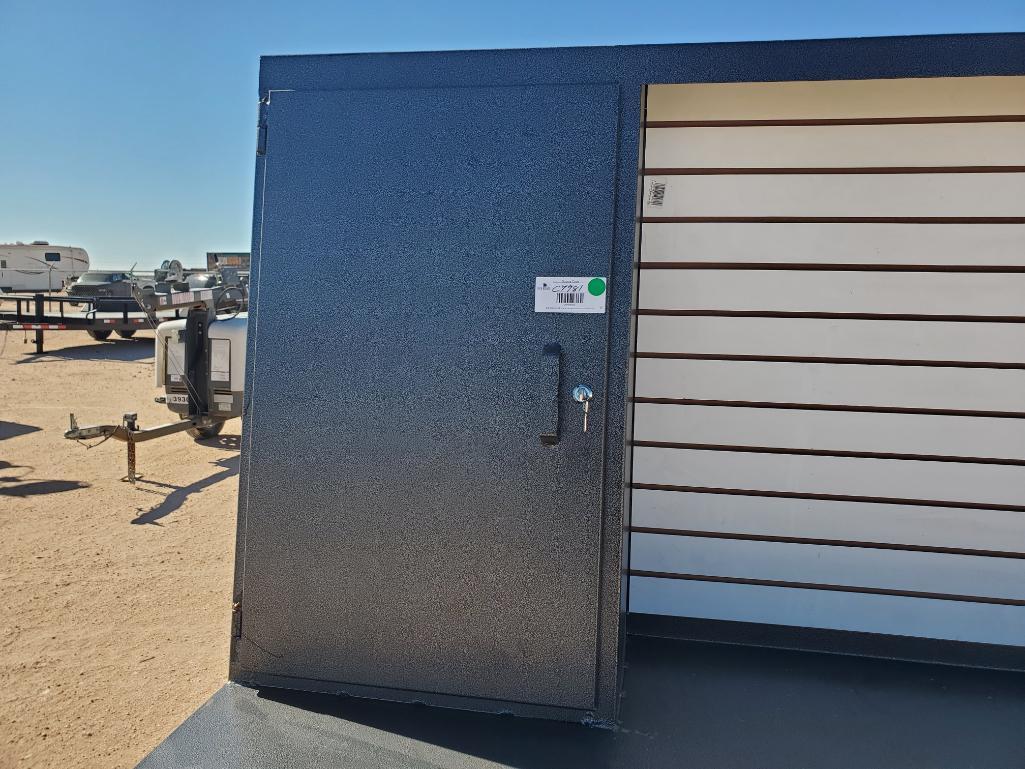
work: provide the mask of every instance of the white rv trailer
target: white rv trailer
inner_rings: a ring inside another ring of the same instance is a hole
[[[11,244],[0,244],[0,291],[10,292],[41,291],[57,291],[89,269],[89,256],[83,248],[68,246],[55,246],[45,241],[34,241],[29,244],[18,242]]]

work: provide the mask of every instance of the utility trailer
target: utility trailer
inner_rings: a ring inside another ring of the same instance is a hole
[[[195,299],[195,291],[177,291],[169,286],[166,293],[155,293],[134,288],[132,297],[92,297],[33,294],[0,294],[0,330],[34,332],[35,354],[42,354],[46,331],[84,331],[97,341],[107,340],[113,332],[125,339],[131,339],[137,331],[156,327],[162,321],[179,318]],[[222,311],[245,311],[248,303],[247,274],[231,269],[222,271],[224,284],[211,289],[214,303]]]
[[[134,299],[121,301],[119,310],[98,311],[96,299],[38,294],[0,294],[0,330],[34,332],[35,354],[42,354],[46,331],[84,331],[97,341],[107,340],[113,332],[125,339],[131,339],[137,331],[151,326],[157,322],[144,312],[130,311],[137,306]],[[68,306],[87,305],[84,310],[68,311]],[[105,306],[116,300],[107,299]]]
[[[80,427],[73,412],[64,438],[78,441],[115,439],[127,443],[127,473],[124,480],[134,484],[139,477],[136,471],[136,444],[185,431],[197,439],[212,438],[219,434],[227,420],[241,416],[244,381],[247,314],[240,310],[232,314],[218,315],[219,288],[139,297],[149,318],[170,311],[183,315],[156,325],[155,356],[155,384],[166,392],[156,400],[178,416],[178,420],[145,430],[139,423],[137,413],[124,414],[120,423]]]

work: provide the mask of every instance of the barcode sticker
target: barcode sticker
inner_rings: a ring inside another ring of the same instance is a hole
[[[666,177],[651,177],[649,181],[647,200],[647,204],[651,207],[663,207],[665,200],[667,181]]]
[[[603,277],[536,277],[535,282],[535,312],[580,313],[604,313],[606,307],[607,279]]]

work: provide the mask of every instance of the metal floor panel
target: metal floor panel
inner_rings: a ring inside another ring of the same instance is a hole
[[[486,767],[620,769],[704,768],[713,769],[996,769],[1025,766],[1025,674],[785,651],[630,637],[620,729],[605,731],[571,724],[276,690],[257,690],[230,683],[221,689],[139,766],[144,769],[184,769],[242,767],[253,769],[482,769]]]

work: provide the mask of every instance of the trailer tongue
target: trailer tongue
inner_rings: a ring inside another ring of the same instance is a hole
[[[115,439],[127,443],[127,473],[123,480],[134,484],[139,477],[136,471],[135,444],[186,431],[196,438],[210,438],[219,434],[226,420],[241,416],[245,361],[247,313],[218,316],[216,309],[219,297],[217,288],[141,297],[140,301],[151,318],[158,310],[187,309],[186,317],[167,321],[157,326],[155,345],[156,385],[165,389],[165,394],[155,399],[179,415],[179,420],[148,429],[141,429],[136,412],[124,414],[120,423],[79,427],[75,414],[71,413],[69,429],[63,434],[66,439],[79,441]]]

